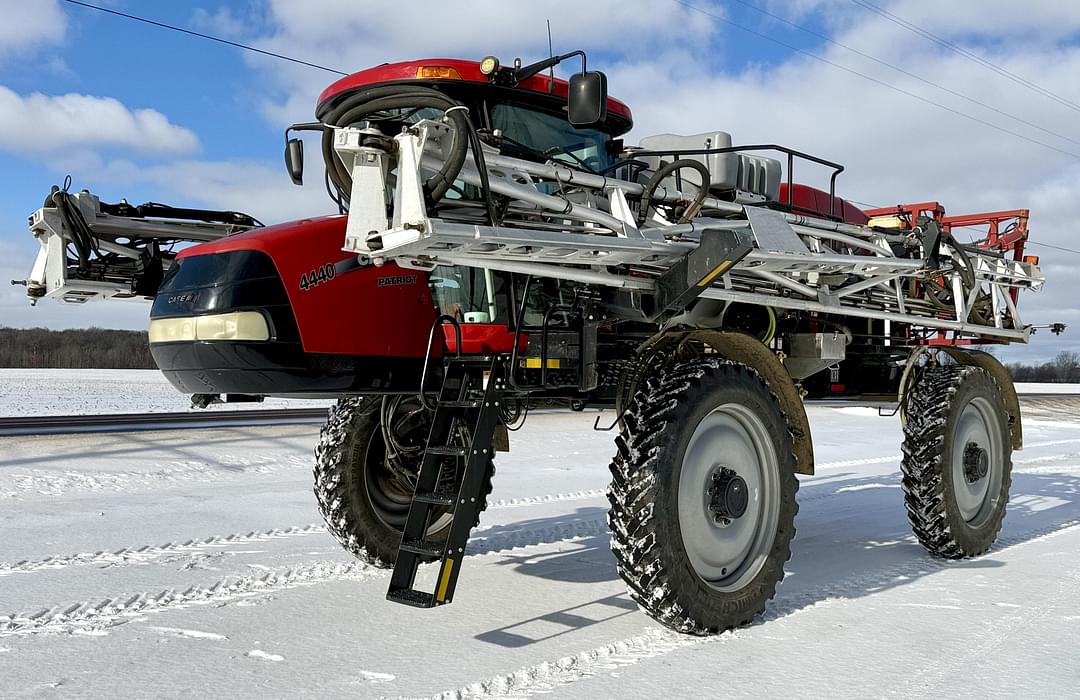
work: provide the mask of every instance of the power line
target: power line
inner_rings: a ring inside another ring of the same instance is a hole
[[[734,2],[749,8],[833,45],[841,48],[935,88],[965,100],[984,109],[991,111],[1055,137],[1080,145],[1080,141],[1065,135],[1041,126],[1030,121],[1007,112],[1001,109],[938,83],[850,46],[833,39],[827,35],[789,20],[754,4],[748,0],[731,0]]]
[[[845,66],[818,55],[742,25],[727,18],[691,4],[685,0],[671,0],[676,3],[746,32],[818,61],[922,102],[1031,143],[1073,158],[1080,160],[1080,154],[1065,150],[950,107]]]
[[[261,49],[215,36],[198,32],[180,27],[84,2],[77,0],[63,0],[64,2],[165,29],[197,37],[253,52],[344,76],[349,75],[346,72],[318,64],[298,59],[285,55]]]
[[[1071,253],[1075,254],[1080,255],[1080,250],[1073,249],[1040,242],[1028,240],[1026,244],[1040,246]]]
[[[1075,111],[1080,111],[1080,105],[1066,98],[1004,68],[976,54],[934,34],[929,31],[902,18],[878,6],[864,0],[850,0],[854,3],[924,38],[985,67],[1000,75],[1029,89],[1053,100]]]

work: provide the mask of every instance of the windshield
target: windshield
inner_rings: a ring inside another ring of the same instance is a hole
[[[501,130],[505,138],[510,142],[506,150],[512,150],[517,144],[554,160],[600,172],[611,164],[611,157],[605,148],[610,136],[600,130],[576,128],[569,123],[564,115],[559,116],[517,105],[504,103],[495,105],[491,111],[492,128]]]

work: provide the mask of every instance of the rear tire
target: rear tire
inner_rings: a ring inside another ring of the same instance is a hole
[[[630,402],[611,467],[612,481],[608,492],[612,550],[631,597],[653,618],[676,631],[700,635],[711,634],[748,623],[763,611],[784,575],[783,566],[790,557],[798,486],[790,427],[774,395],[758,373],[745,365],[709,358],[681,362],[646,380]]]
[[[328,530],[345,549],[362,561],[381,568],[391,568],[395,562],[404,524],[413,495],[414,486],[388,466],[387,453],[380,424],[381,399],[377,397],[350,397],[341,399],[331,408],[315,451],[314,476],[314,494]],[[423,446],[430,426],[430,414],[413,426],[404,437],[415,446]],[[436,519],[428,533],[427,538],[445,537],[451,521],[448,515]],[[488,474],[480,510],[484,509],[492,485]]]
[[[1002,526],[1011,484],[1011,459],[1012,445],[1007,414],[1000,390],[990,374],[979,367],[955,365],[937,366],[927,366],[909,392],[904,431],[902,470],[906,509],[914,533],[921,544],[934,554],[955,559],[970,557],[984,553],[992,546]]]

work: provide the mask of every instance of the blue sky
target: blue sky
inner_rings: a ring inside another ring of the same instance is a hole
[[[547,52],[544,19],[551,18],[556,51],[586,48],[592,66],[609,72],[611,94],[630,102],[638,122],[632,137],[659,132],[732,131],[738,141],[780,141],[848,164],[841,192],[861,201],[888,203],[938,198],[953,212],[1031,206],[1033,238],[1076,248],[1070,230],[1078,160],[1002,134],[835,69],[673,1],[533,3],[412,3],[398,7],[348,0],[238,0],[233,2],[108,0],[106,6],[351,71],[380,62],[439,55],[539,58]],[[329,204],[316,188],[294,191],[280,164],[282,129],[290,122],[311,119],[315,95],[336,76],[53,0],[0,0],[13,26],[0,32],[0,92],[0,144],[0,165],[8,175],[0,192],[0,272],[9,277],[23,277],[36,249],[24,219],[65,175],[110,201],[121,199],[245,210],[270,221],[326,211]],[[849,0],[748,0],[744,3],[700,0],[691,4],[824,58],[962,111],[976,113],[978,108],[777,21],[746,5],[758,6],[861,50],[1079,140],[1077,114],[912,34]],[[890,10],[1079,102],[1077,37],[1080,11],[1061,3],[958,0],[947,5],[921,0],[879,1]],[[0,325],[145,327],[145,307],[114,304],[72,310],[47,301],[31,312],[12,287],[0,291]],[[1032,250],[1056,261],[1046,271],[1060,280],[1025,301],[1030,321],[1080,321],[1074,301],[1080,256]],[[83,97],[60,121],[35,119],[34,105],[61,104],[61,96]],[[1018,356],[1043,356],[1080,342],[1041,339]],[[1078,152],[1080,148],[994,115],[1000,125]],[[141,124],[130,139],[108,131],[127,118]]]

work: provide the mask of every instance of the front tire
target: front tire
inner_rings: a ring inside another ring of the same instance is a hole
[[[393,567],[415,488],[415,480],[430,426],[431,414],[423,410],[411,399],[401,399],[394,403],[395,411],[381,411],[384,399],[377,397],[351,397],[340,399],[330,410],[315,450],[314,489],[319,509],[329,531],[345,549],[362,561],[381,568]],[[384,414],[391,419],[398,447],[409,455],[397,454],[396,462],[391,461],[380,422]],[[426,537],[436,540],[448,534],[451,518],[447,512],[434,517]],[[480,511],[485,510],[494,466],[486,477]],[[467,431],[462,430],[456,437],[457,444],[467,444]]]
[[[783,577],[795,528],[797,482],[791,428],[774,395],[757,372],[745,365],[711,358],[681,362],[646,380],[629,405],[611,466],[612,480],[608,493],[612,552],[632,598],[654,619],[678,632],[705,635],[747,624],[763,611]]]
[[[956,365],[929,365],[920,375],[909,394],[904,431],[902,470],[906,509],[916,538],[931,552],[947,558],[959,559],[983,554],[992,546],[1002,526],[1011,484],[1011,440],[1006,409],[1000,390],[990,374],[979,367]]]

